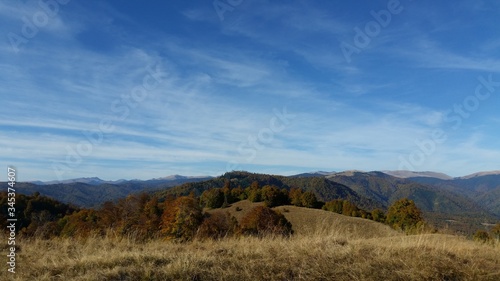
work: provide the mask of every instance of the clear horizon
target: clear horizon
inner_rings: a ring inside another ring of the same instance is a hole
[[[500,101],[500,3],[465,0],[445,3],[429,1],[393,0],[348,3],[341,1],[292,1],[282,4],[266,1],[195,1],[147,2],[46,0],[40,1],[0,2],[0,31],[4,39],[0,44],[2,110],[0,114],[0,143],[3,167],[16,166],[20,181],[45,181],[92,177],[109,180],[158,178],[176,174],[216,176],[235,169],[270,174],[290,175],[314,171],[375,170],[433,171],[459,177],[482,171],[500,170],[500,119],[498,112]]]

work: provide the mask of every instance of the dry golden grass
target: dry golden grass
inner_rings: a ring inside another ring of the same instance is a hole
[[[500,246],[480,244],[457,236],[438,234],[427,234],[411,236],[402,235],[380,224],[365,220],[346,217],[321,211],[290,207],[279,207],[289,209],[284,214],[293,222],[297,222],[297,234],[289,239],[272,237],[261,239],[251,237],[229,238],[218,241],[197,241],[181,244],[159,240],[142,243],[109,235],[103,238],[95,237],[84,240],[66,239],[40,240],[36,239],[30,240],[19,239],[21,249],[17,262],[17,272],[14,276],[3,270],[1,280],[253,280],[500,280]],[[323,222],[326,226],[320,227]],[[306,231],[309,227],[314,229]]]

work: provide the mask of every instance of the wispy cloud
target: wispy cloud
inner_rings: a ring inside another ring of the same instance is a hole
[[[463,20],[443,14],[444,4],[435,3],[430,17],[421,16],[427,9],[426,4],[414,3],[388,27],[350,64],[346,63],[339,46],[340,42],[354,37],[353,28],[372,20],[369,10],[385,8],[376,2],[361,8],[358,4],[296,1],[278,5],[267,1],[245,2],[220,21],[210,2],[203,4],[184,3],[174,7],[171,3],[158,4],[158,10],[164,9],[170,15],[150,20],[136,15],[152,11],[132,11],[103,2],[90,4],[72,1],[34,38],[15,57],[8,40],[0,45],[0,75],[3,109],[0,113],[2,158],[25,169],[26,179],[55,179],[52,164],[65,164],[69,149],[76,150],[82,142],[90,141],[87,134],[98,132],[100,121],[109,120],[115,129],[104,133],[102,140],[64,174],[64,178],[96,175],[107,179],[160,177],[170,173],[213,174],[225,172],[228,163],[237,162],[244,169],[277,173],[315,169],[397,169],[399,156],[415,150],[415,140],[426,138],[434,128],[446,128],[444,113],[474,91],[478,72],[499,73],[500,67],[496,39],[485,36],[475,37],[478,46],[456,46],[437,35],[448,32],[452,38],[458,38]],[[493,97],[458,130],[448,131],[450,140],[436,148],[436,153],[428,158],[425,168],[443,171],[448,160],[447,172],[492,167],[498,153],[492,145],[498,136],[491,132],[497,122],[491,121],[493,109],[487,107],[495,101]],[[12,4],[0,3],[1,30],[4,34],[21,30],[23,16],[30,16],[38,10],[37,1]],[[276,110],[284,108],[294,117],[284,129],[273,134],[272,141],[261,143],[250,161],[249,154],[242,154],[241,147],[269,127]],[[161,74],[161,83],[147,91],[147,98],[137,103],[130,100],[131,91],[144,83],[145,77],[153,73]],[[468,21],[468,29],[483,26],[482,22]],[[481,162],[485,163],[459,169],[466,162]],[[472,8],[465,4],[471,12],[482,10],[486,4]],[[471,131],[482,138],[470,139]],[[456,81],[456,85],[445,85],[449,81]],[[486,11],[488,21],[495,21]],[[465,13],[459,4],[459,14]]]

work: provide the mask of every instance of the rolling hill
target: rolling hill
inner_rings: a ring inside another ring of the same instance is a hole
[[[300,207],[288,205],[272,208],[282,213],[291,224],[295,235],[324,235],[326,236],[331,235],[340,236],[348,238],[360,238],[364,239],[380,237],[386,237],[402,235],[402,233],[394,230],[387,225],[370,220],[360,218],[341,215],[336,213],[323,210]],[[260,202],[253,203],[247,200],[243,200],[232,204],[227,208],[223,208],[207,210],[208,213],[227,212],[239,221],[253,208],[264,204]]]

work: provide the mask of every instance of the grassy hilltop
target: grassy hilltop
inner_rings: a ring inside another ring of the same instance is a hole
[[[482,244],[457,236],[437,234],[405,235],[383,224],[364,219],[345,216],[321,210],[289,206],[275,207],[292,223],[295,234],[291,238],[242,236],[218,240],[196,240],[186,243],[177,243],[157,239],[146,242],[139,242],[130,237],[115,236],[111,233],[103,237],[38,239],[19,239],[20,248],[15,276],[2,272],[1,280],[500,280],[500,246],[496,244]],[[210,210],[210,212],[229,212],[238,218],[257,204],[245,200],[236,203],[225,209]]]

